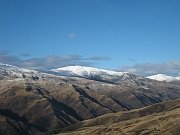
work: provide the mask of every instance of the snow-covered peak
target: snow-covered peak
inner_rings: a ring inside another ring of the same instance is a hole
[[[37,71],[29,69],[23,68],[22,68],[15,66],[7,64],[0,63],[0,68],[3,69],[7,69],[18,72],[31,73],[32,72],[37,73]]]
[[[3,79],[3,78],[10,79],[14,79],[18,78],[18,79],[33,78],[34,76],[38,76],[39,75],[38,71],[28,69],[24,68],[22,68],[15,66],[7,64],[0,63],[0,78]]]
[[[174,77],[163,74],[159,74],[155,75],[152,76],[146,77],[147,78],[159,81],[164,81],[168,82],[180,80],[180,77]]]
[[[65,75],[71,75],[84,77],[87,76],[97,75],[101,75],[104,76],[102,75],[117,76],[121,76],[126,72],[119,72],[108,70],[100,69],[92,67],[76,66],[68,66],[66,67],[54,69],[52,71],[64,74]]]
[[[15,68],[19,68],[16,66],[10,65],[8,64],[0,63],[0,67],[4,67]]]

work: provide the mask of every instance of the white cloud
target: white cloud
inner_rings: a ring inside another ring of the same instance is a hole
[[[75,39],[76,38],[76,34],[72,32],[73,33],[69,33],[68,35],[69,39]]]
[[[162,63],[148,63],[136,64],[132,66],[127,66],[120,69],[118,70],[123,71],[124,71],[132,73],[137,74],[144,76],[148,76],[158,74],[165,74],[173,76],[179,76],[180,74],[180,60],[172,60],[174,61],[170,61]]]

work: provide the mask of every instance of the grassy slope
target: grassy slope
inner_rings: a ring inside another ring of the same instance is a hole
[[[75,131],[66,132],[58,134],[59,135],[91,135],[101,134],[112,135],[148,135],[162,134],[169,135],[179,135],[180,131],[180,100],[174,100],[176,101],[165,102],[154,105],[140,109],[124,112],[108,114],[94,119],[88,120],[85,121],[65,129],[64,130],[73,130]]]

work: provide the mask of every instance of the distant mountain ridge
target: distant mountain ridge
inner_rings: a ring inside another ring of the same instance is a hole
[[[156,74],[158,75],[154,75],[146,77],[146,78],[155,80],[160,81],[164,81],[168,82],[175,81],[180,81],[180,77],[174,77],[163,74]]]
[[[9,75],[9,77],[20,78],[22,79],[23,78],[35,76],[35,75],[40,76],[47,75],[51,76],[52,75],[60,76],[75,77],[79,77],[94,80],[107,82],[111,83],[115,83],[120,81],[122,80],[126,80],[139,77],[137,78],[141,79],[144,78],[144,77],[126,72],[119,72],[110,70],[100,69],[92,67],[78,66],[70,66],[59,68],[54,69],[50,70],[34,70],[30,69],[22,68],[15,66],[7,64],[0,63],[0,76],[1,78],[7,75]],[[158,74],[154,75],[146,77],[148,79],[152,79],[152,80],[169,82],[176,81],[180,81],[180,77],[174,77],[163,74]]]
[[[115,82],[117,80],[123,79],[121,78],[124,76],[136,76],[141,77],[137,75],[136,75],[126,72],[120,72],[108,70],[100,69],[92,67],[76,66],[68,66],[66,67],[65,67],[53,69],[51,71],[58,73],[59,75],[68,76],[81,77],[89,79],[102,81]],[[164,81],[168,82],[175,81],[180,81],[180,77],[174,77],[163,74],[156,74],[158,75],[154,75],[146,77],[146,78],[158,81]]]
[[[59,74],[59,75],[75,77],[80,77],[93,80],[109,82],[109,83],[113,83],[118,81],[125,77],[127,78],[131,76],[132,75],[134,75],[127,72],[120,72],[108,70],[95,68],[93,67],[76,66],[68,66],[66,67],[59,68],[50,70]]]

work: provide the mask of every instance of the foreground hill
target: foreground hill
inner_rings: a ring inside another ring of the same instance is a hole
[[[84,121],[61,130],[62,133],[57,134],[59,135],[98,135],[100,134],[105,135],[103,134],[110,135],[155,135],[159,134],[168,135],[179,135],[180,129],[180,100],[174,100],[176,101],[165,102],[150,106],[141,109],[137,109],[130,111],[115,113],[107,114],[94,119]],[[67,133],[64,131],[68,131]]]

